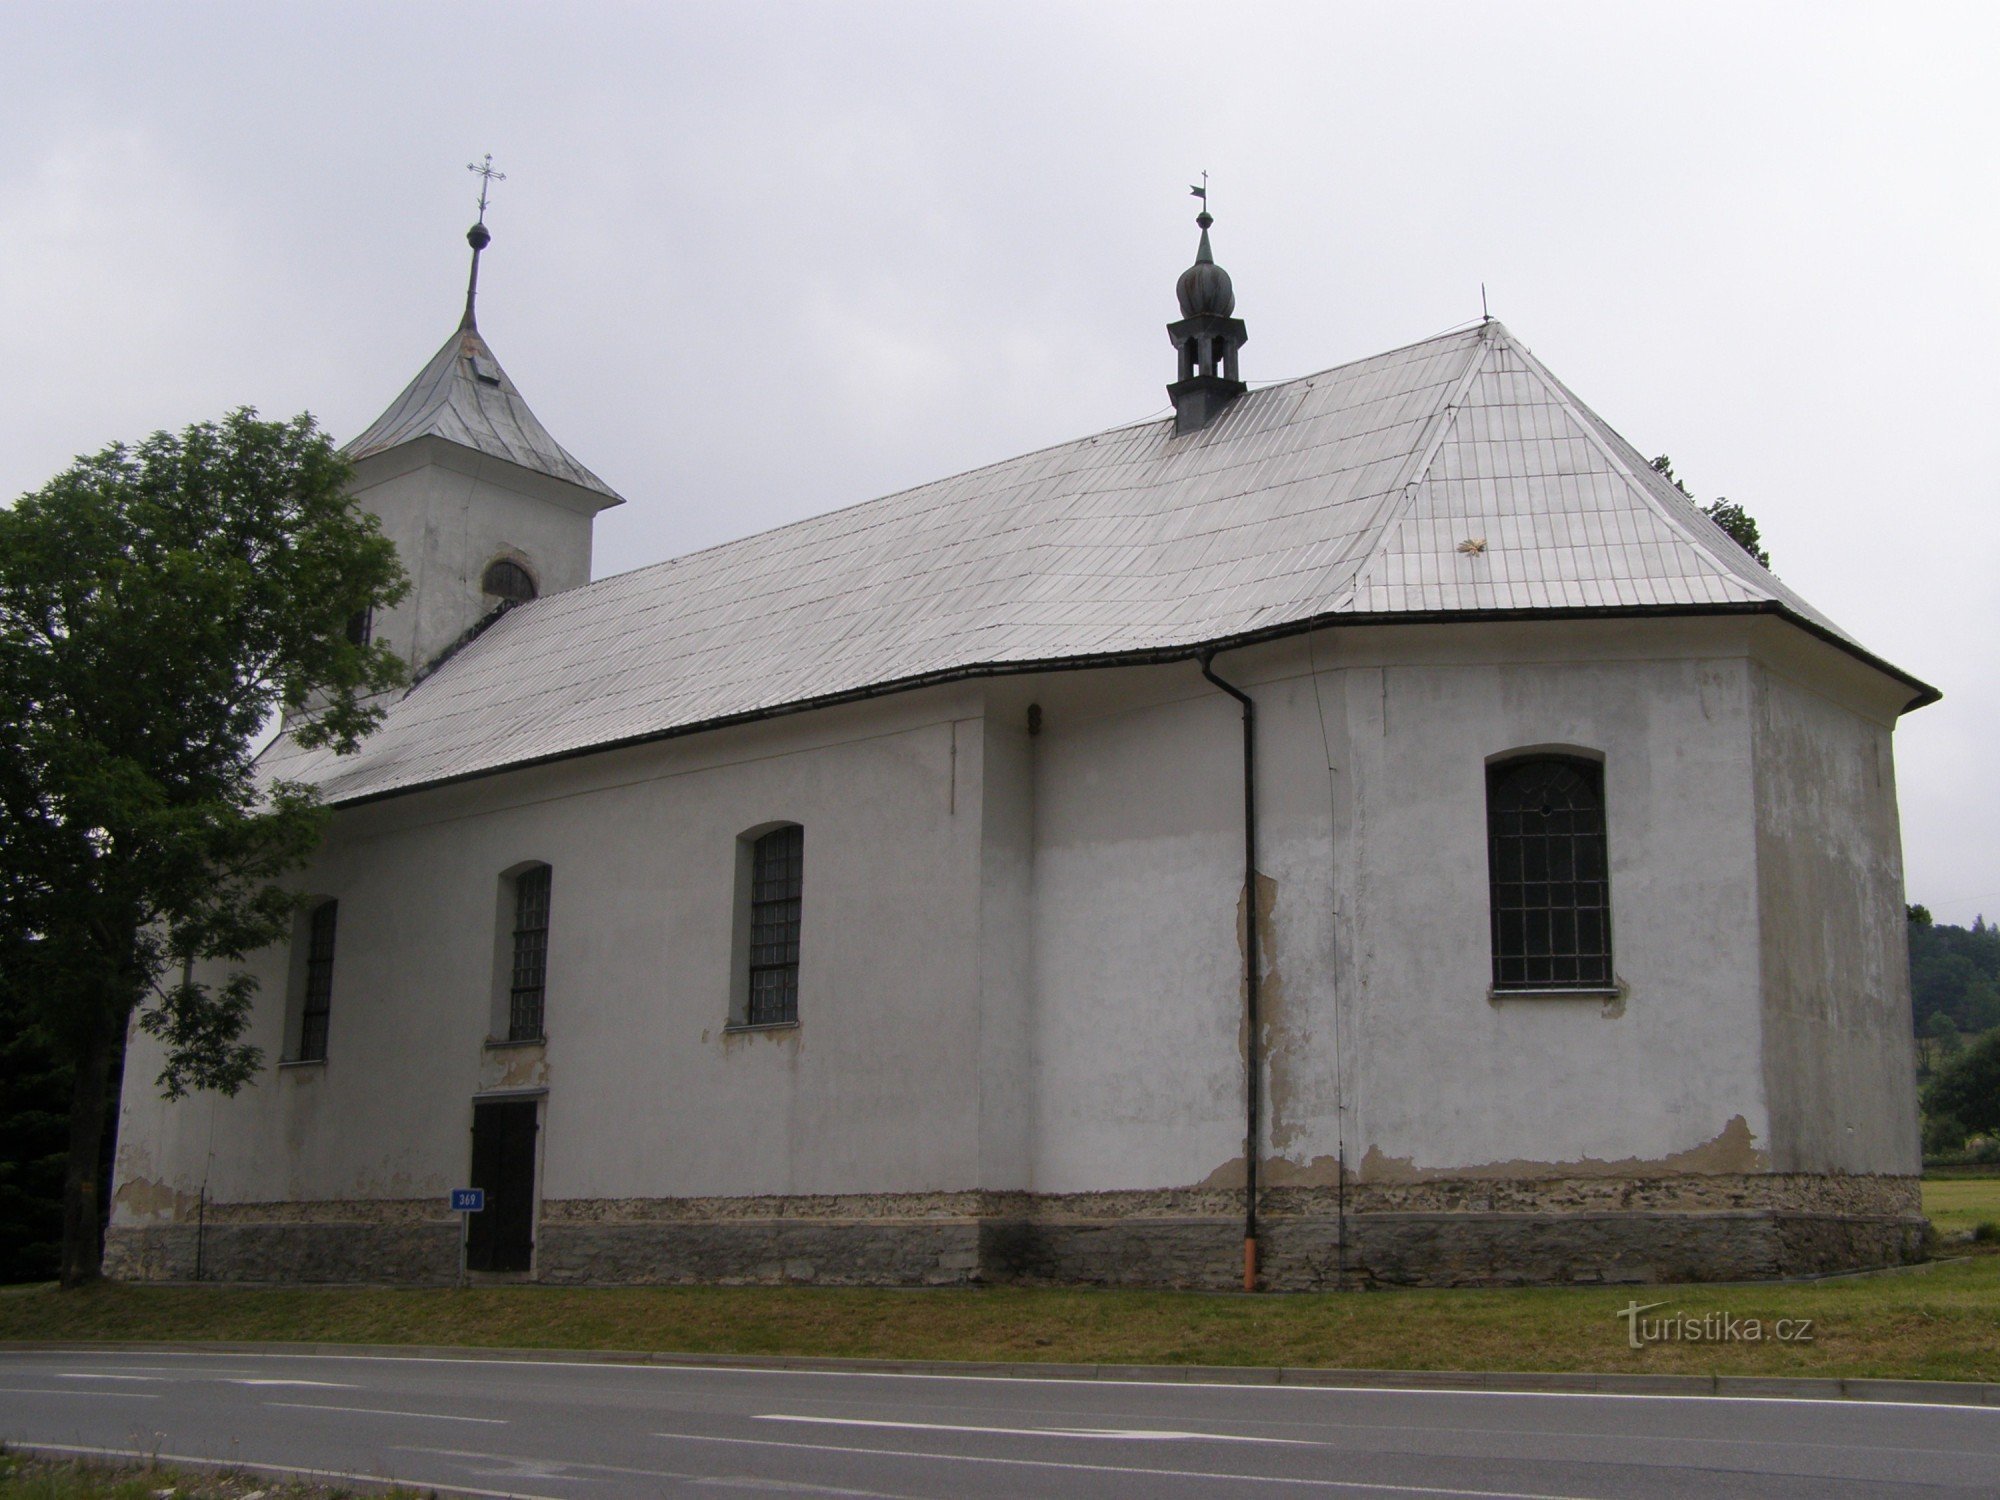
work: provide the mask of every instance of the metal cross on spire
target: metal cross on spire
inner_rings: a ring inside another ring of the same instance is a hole
[[[483,224],[484,214],[488,206],[488,192],[491,182],[497,180],[502,181],[506,180],[506,174],[494,170],[491,165],[492,153],[485,153],[482,163],[467,163],[467,170],[479,176],[482,180],[478,205],[478,222]]]
[[[484,214],[487,208],[490,184],[495,180],[506,181],[506,174],[495,171],[491,166],[492,156],[488,152],[481,163],[467,163],[467,169],[481,178],[478,220],[467,233],[467,239],[473,251],[465,308],[461,324],[463,330],[476,329],[475,310],[480,253],[492,239],[484,224]]]

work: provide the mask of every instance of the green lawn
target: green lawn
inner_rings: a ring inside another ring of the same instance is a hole
[[[1981,1221],[2000,1226],[2000,1174],[1984,1176],[1959,1175],[1927,1177],[1924,1184],[1924,1211],[1932,1220],[1942,1236],[1974,1230]]]
[[[357,1492],[346,1486],[298,1481],[279,1481],[244,1471],[193,1471],[147,1465],[42,1459],[0,1452],[0,1500],[161,1500],[247,1500],[254,1495],[260,1500],[346,1500]],[[396,1488],[370,1493],[384,1500],[415,1500],[416,1491]]]
[[[2000,1256],[1982,1255],[1912,1273],[1769,1285],[1433,1291],[1243,1296],[1161,1292],[1011,1288],[905,1291],[785,1287],[715,1288],[246,1289],[105,1285],[68,1295],[43,1286],[0,1291],[0,1339],[286,1341],[964,1360],[1303,1366],[1424,1370],[1539,1370],[1875,1376],[2000,1381]],[[1633,1301],[1668,1304],[1649,1314],[1814,1320],[1812,1342],[1668,1343],[1629,1349],[1617,1311]]]

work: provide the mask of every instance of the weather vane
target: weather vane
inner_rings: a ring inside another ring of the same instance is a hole
[[[1201,173],[1202,183],[1198,186],[1191,185],[1190,190],[1191,194],[1202,200],[1203,212],[1207,210],[1208,187],[1207,186],[1209,173],[1205,170]]]
[[[479,176],[482,180],[478,206],[478,223],[483,224],[484,214],[488,206],[488,190],[492,181],[506,181],[506,174],[494,170],[491,165],[492,153],[485,153],[482,163],[467,163],[467,170]]]

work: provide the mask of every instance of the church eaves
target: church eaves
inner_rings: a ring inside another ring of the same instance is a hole
[[[511,611],[397,704],[356,755],[337,758],[280,740],[265,754],[265,773],[315,782],[332,803],[360,801],[518,766],[954,678],[1052,668],[1170,660],[1326,625],[1473,619],[1724,613],[1775,613],[1909,686],[1914,707],[1936,691],[1874,657],[1745,553],[1494,321],[1240,396],[1205,429],[1180,436],[1171,418],[1115,429],[551,596]]]

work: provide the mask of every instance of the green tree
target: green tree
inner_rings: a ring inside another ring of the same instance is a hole
[[[0,1282],[39,1281],[54,1278],[58,1267],[70,1074],[6,992],[0,990]]]
[[[2000,1134],[2000,1031],[1995,1029],[1961,1050],[1941,1067],[1927,1090],[1928,1113],[1936,1119],[1952,1121],[1965,1134]]]
[[[242,412],[85,459],[0,514],[0,990],[70,1075],[59,1275],[67,1286],[96,1278],[102,1254],[98,1199],[108,1084],[133,1019],[164,1042],[166,1063],[156,1082],[170,1098],[200,1087],[232,1092],[253,1076],[261,1058],[241,1040],[255,983],[239,972],[212,986],[194,978],[199,960],[237,960],[285,933],[294,902],[280,881],[318,846],[323,814],[310,787],[256,778],[253,747],[272,714],[283,710],[298,741],[349,751],[381,716],[372,696],[402,680],[402,663],[349,622],[397,599],[407,587],[392,546],[344,495],[350,471],[307,415],[279,424]]]
[[[1963,1048],[1963,1038],[1949,1014],[1939,1011],[1934,1013],[1916,1031],[1919,1078],[1929,1078]]]
[[[1713,503],[1696,506],[1714,522],[1751,557],[1767,569],[1770,565],[1770,554],[1763,548],[1757,523],[1742,506],[1719,496]],[[1684,495],[1693,500],[1693,492],[1676,476],[1670,457],[1663,454],[1651,459],[1651,467],[1674,485]]]
[[[1977,920],[1972,929],[1912,919],[1907,927],[1914,1023],[1920,1036],[1933,1017],[1942,1013],[1950,1018],[1959,1032],[1971,1035],[2000,1025],[2000,934]]]

